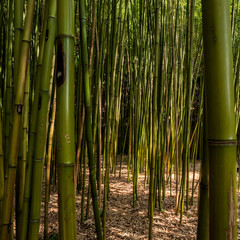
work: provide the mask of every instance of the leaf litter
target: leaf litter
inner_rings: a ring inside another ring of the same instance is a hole
[[[144,188],[145,173],[139,173],[138,192],[138,198],[134,209],[133,206],[133,196],[132,198],[133,189],[132,178],[128,183],[127,176],[128,176],[126,163],[124,164],[121,173],[121,178],[118,177],[118,167],[116,177],[112,172],[110,175],[110,191],[108,203],[107,221],[106,228],[107,239],[116,240],[124,239],[129,240],[148,239],[149,220],[148,219],[148,192],[149,194],[148,184]],[[164,200],[162,200],[162,205],[163,211],[159,211],[157,206],[154,213],[153,228],[153,239],[177,239],[185,240],[196,239],[197,229],[197,212],[198,200],[199,174],[200,164],[198,163],[196,168],[195,179],[195,189],[192,206],[190,205],[188,211],[184,210],[182,224],[180,224],[180,215],[175,215],[175,186],[174,175],[172,179],[172,195],[170,195],[170,184],[166,182],[166,195]],[[81,196],[77,192],[76,201],[77,231],[77,239],[96,239],[94,217],[93,218],[92,204],[90,208],[89,219],[80,224],[81,208]],[[49,207],[49,219],[48,228],[49,236],[57,235],[58,231],[58,219],[57,196],[57,192],[56,189],[51,192]],[[43,220],[44,216],[44,195],[43,193],[42,204],[40,231],[39,239],[44,239],[44,224]],[[191,200],[193,172],[191,167],[189,186],[189,200]],[[240,213],[239,215],[240,203],[240,193],[238,190],[238,239],[240,239],[239,229]],[[85,194],[87,194],[88,177],[87,177]],[[85,196],[85,209],[86,211],[87,196]],[[102,191],[104,186],[102,185]]]

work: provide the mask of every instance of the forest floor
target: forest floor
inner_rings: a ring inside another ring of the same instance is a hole
[[[123,164],[121,178],[119,178],[119,169],[117,168],[116,177],[114,174],[110,174],[110,192],[108,204],[107,223],[106,225],[107,239],[148,239],[148,227],[149,223],[148,216],[148,183],[145,189],[144,184],[145,174],[143,173],[139,174],[138,197],[135,208],[133,206],[133,199],[132,195],[133,189],[131,177],[129,183],[127,177],[127,165]],[[180,224],[180,215],[175,215],[175,183],[173,182],[172,196],[170,196],[170,184],[166,184],[166,196],[162,203],[163,212],[159,212],[158,208],[155,209],[153,226],[153,239],[179,239],[183,240],[192,239],[196,239],[197,225],[198,185],[200,167],[198,162],[195,177],[195,190],[193,200],[193,205],[189,206],[189,210],[184,212],[183,217],[182,224]],[[77,239],[96,239],[94,219],[91,204],[89,219],[82,223],[80,223],[81,211],[81,196],[77,193],[77,208]],[[58,234],[57,193],[58,192],[51,193],[49,208],[49,236],[57,232]],[[238,239],[240,239],[239,228],[240,212],[240,192],[238,192]],[[189,199],[191,200],[193,173],[191,167],[190,178],[190,184]],[[40,228],[40,239],[43,239],[43,219]],[[86,210],[86,206],[87,198],[86,197],[85,206]],[[44,203],[42,203],[42,208],[43,210]],[[42,219],[44,213],[42,212]]]

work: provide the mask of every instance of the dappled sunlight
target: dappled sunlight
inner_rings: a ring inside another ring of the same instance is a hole
[[[107,221],[107,239],[125,239],[129,240],[140,239],[148,239],[149,220],[148,219],[148,200],[149,188],[148,183],[144,189],[145,173],[139,173],[138,195],[138,199],[136,202],[135,208],[133,208],[133,196],[132,198],[133,189],[132,180],[128,182],[127,171],[127,166],[123,165],[121,178],[119,178],[119,169],[117,168],[116,177],[111,172],[110,177],[110,191],[108,204]],[[180,216],[175,214],[175,187],[174,174],[172,177],[172,195],[170,195],[170,184],[166,182],[166,195],[164,200],[162,200],[162,210],[160,213],[157,206],[154,213],[153,230],[153,239],[196,239],[197,223],[197,212],[199,180],[199,174],[200,164],[197,162],[194,186],[195,190],[194,194],[193,205],[190,205],[187,212],[185,207],[184,210],[182,224],[180,224]],[[92,204],[90,208],[89,219],[80,224],[81,208],[81,197],[78,193],[76,197],[77,225],[77,239],[96,239],[95,228],[95,224],[93,216]],[[58,232],[57,192],[53,194],[51,194],[49,206],[49,236],[54,232]],[[191,201],[193,172],[191,167],[189,176],[190,180],[189,185],[189,201]],[[40,239],[43,239],[43,209],[44,205],[42,202],[42,217],[40,229]],[[88,178],[86,177],[85,202],[85,209],[86,211]],[[104,185],[102,183],[102,198]],[[238,192],[238,202],[240,201],[240,197]],[[238,222],[240,217],[238,214]]]

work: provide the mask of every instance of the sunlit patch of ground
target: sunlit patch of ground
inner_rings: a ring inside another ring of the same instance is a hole
[[[133,188],[131,178],[129,183],[127,180],[127,166],[123,164],[122,175],[121,179],[117,176],[119,175],[118,168],[116,176],[113,174],[110,175],[110,194],[108,204],[107,227],[107,239],[148,239],[148,227],[149,223],[147,215],[148,213],[148,183],[145,189],[144,186],[145,173],[139,174],[138,197],[135,208],[133,208],[132,199]],[[153,239],[196,239],[197,223],[197,212],[199,169],[199,162],[197,166],[195,178],[195,193],[194,191],[193,205],[189,206],[189,210],[184,212],[182,224],[179,223],[180,216],[175,214],[175,183],[173,180],[172,196],[170,196],[170,185],[166,183],[166,196],[162,203],[163,210],[161,213],[157,207],[155,210],[153,228]],[[77,196],[77,239],[96,239],[93,215],[91,206],[89,218],[88,220],[81,224],[80,222],[81,210],[81,198],[79,194]],[[57,193],[51,195],[49,210],[49,235],[58,231],[57,200]],[[193,174],[191,171],[190,176],[190,184],[189,199],[191,199],[192,183]],[[42,220],[40,230],[40,239],[43,239],[43,222]],[[238,202],[240,201],[240,195],[238,192]],[[239,222],[240,215],[238,212],[238,224]],[[238,234],[238,239],[240,239],[240,234]],[[240,208],[238,203],[238,209]],[[87,188],[85,192],[87,193]],[[87,202],[87,197],[85,202]]]

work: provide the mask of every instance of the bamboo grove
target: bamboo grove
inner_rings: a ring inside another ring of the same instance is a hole
[[[180,222],[193,203],[194,192],[198,186],[195,177],[197,161],[201,160],[201,178],[199,186],[199,206],[197,239],[236,239],[236,190],[240,185],[236,183],[236,161],[239,150],[238,138],[240,73],[240,37],[239,0],[174,0],[78,0],[0,0],[0,185],[0,239],[38,239],[42,196],[44,194],[44,238],[48,240],[48,207],[52,191],[57,185],[58,193],[59,239],[77,239],[76,218],[83,222],[88,219],[91,203],[93,208],[97,239],[107,239],[108,235],[106,224],[109,194],[111,190],[110,174],[121,177],[122,167],[126,164],[128,171],[128,181],[132,183],[132,208],[138,201],[138,182],[140,172],[145,174],[144,184],[149,190],[149,239],[154,239],[152,228],[155,214],[161,214],[163,201],[166,195],[166,184],[170,185],[171,195],[175,196],[175,210]],[[81,216],[76,216],[76,194],[81,196]],[[193,166],[193,181],[190,187],[190,166]]]

